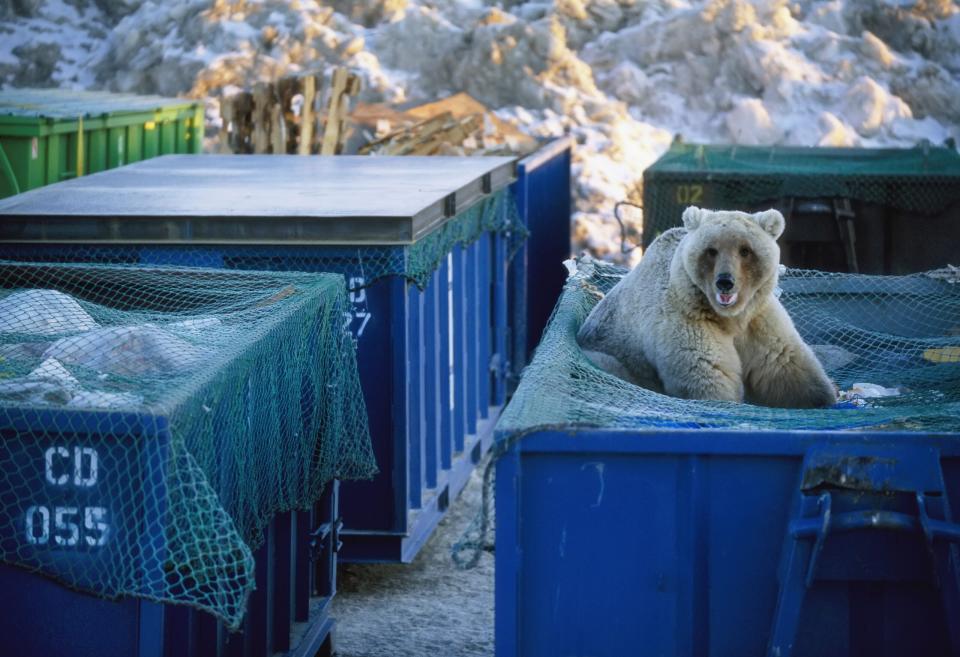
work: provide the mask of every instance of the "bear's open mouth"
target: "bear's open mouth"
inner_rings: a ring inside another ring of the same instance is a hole
[[[717,292],[716,295],[717,302],[722,306],[729,306],[734,304],[737,300],[738,296],[736,292],[730,293],[723,293]]]

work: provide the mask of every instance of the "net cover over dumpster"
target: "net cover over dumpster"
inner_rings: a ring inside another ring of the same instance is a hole
[[[644,173],[644,244],[649,245],[660,233],[679,225],[683,209],[690,205],[716,209],[744,209],[788,198],[839,198],[874,203],[908,212],[935,215],[960,202],[960,154],[952,147],[933,147],[925,143],[909,149],[860,149],[838,148],[714,146],[677,143]]]
[[[887,430],[937,432],[960,432],[960,273],[955,268],[905,276],[873,276],[826,273],[808,270],[786,270],[780,277],[781,300],[805,341],[810,344],[832,379],[845,391],[863,382],[886,388],[890,396],[852,399],[833,408],[808,410],[770,408],[727,402],[678,399],[641,388],[598,369],[583,354],[575,339],[578,329],[596,304],[628,271],[599,261],[579,260],[574,268],[534,357],[497,427],[498,440],[505,441],[537,430],[575,428],[693,428],[702,427],[756,430]]]
[[[247,272],[110,266],[0,263],[0,509],[0,560],[50,576],[68,586],[109,598],[127,595],[202,608],[238,628],[254,581],[252,550],[262,542],[264,528],[275,513],[311,507],[332,478],[368,478],[375,469],[352,339],[342,324],[348,303],[341,275]]]
[[[355,284],[357,272],[362,272],[363,288],[389,276],[402,276],[422,290],[426,287],[432,275],[446,259],[455,246],[469,246],[487,232],[504,234],[507,238],[509,256],[513,255],[529,234],[520,218],[514,197],[510,190],[505,188],[463,211],[413,244],[386,246],[360,245],[332,249],[327,256],[317,255],[316,250],[292,247],[281,257],[267,256],[263,259],[248,256],[229,261],[230,265],[239,268],[266,268],[284,270],[319,270],[345,274],[353,284],[349,286],[351,291],[361,287]],[[183,261],[190,263],[202,263],[206,251],[199,249],[192,251],[181,249]],[[78,247],[77,258],[85,257],[82,247]],[[117,254],[123,258],[123,249],[117,249]]]

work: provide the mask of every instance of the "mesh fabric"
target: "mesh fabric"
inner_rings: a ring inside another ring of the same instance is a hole
[[[0,510],[0,561],[48,575],[71,587],[106,597],[135,596],[160,602],[186,604],[210,612],[234,629],[240,624],[254,580],[252,551],[262,542],[264,529],[275,513],[310,508],[331,478],[370,478],[376,471],[356,365],[354,344],[342,321],[349,304],[342,276],[95,265],[16,264],[0,263]]]
[[[898,389],[898,394],[813,410],[779,409],[724,402],[677,399],[635,386],[595,367],[583,354],[575,338],[579,328],[599,299],[627,273],[626,269],[594,261],[581,261],[569,279],[531,364],[526,369],[514,397],[502,415],[497,428],[500,441],[545,428],[689,428],[704,427],[755,430],[865,430],[960,431],[960,274],[953,269],[906,276],[867,276],[788,269],[780,278],[781,300],[805,341],[813,347],[829,375],[844,390],[860,382]]]
[[[834,198],[871,203],[901,211],[929,215],[939,214],[960,202],[960,155],[952,148],[921,145],[908,149],[863,149],[776,147],[714,146],[677,143],[644,173],[644,244],[649,245],[657,235],[680,224],[683,210],[690,205],[720,210],[766,209],[785,199]]]

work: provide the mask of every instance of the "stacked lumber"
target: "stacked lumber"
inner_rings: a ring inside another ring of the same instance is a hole
[[[399,110],[381,105],[358,105],[351,119],[364,128],[369,141],[357,151],[362,154],[407,155],[496,155],[525,154],[536,149],[536,141],[512,125],[500,119],[480,103],[464,92],[439,101],[404,110]]]
[[[349,133],[350,100],[358,94],[361,86],[359,77],[344,68],[333,69],[327,85],[322,74],[311,73],[283,78],[272,83],[258,82],[251,91],[244,91],[222,99],[220,110],[222,121],[220,136],[221,151],[233,153],[274,153],[335,155],[342,152]]]
[[[466,154],[459,151],[476,144],[476,135],[483,130],[483,117],[477,114],[457,119],[448,111],[439,115],[416,123],[408,127],[390,133],[384,137],[369,143],[359,149],[359,154],[407,155]]]

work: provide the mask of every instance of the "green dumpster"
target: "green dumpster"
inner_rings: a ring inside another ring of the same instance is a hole
[[[960,242],[960,156],[952,143],[937,147],[923,142],[914,147],[873,149],[856,148],[758,147],[677,143],[644,173],[644,247],[648,246],[661,232],[680,224],[682,210],[690,205],[719,210],[758,211],[776,207],[787,218],[787,230],[780,239],[781,261],[791,267],[873,274],[905,274],[958,264],[955,246]]]
[[[7,89],[0,92],[0,198],[80,175],[96,172],[164,154],[201,152],[203,132],[203,105],[201,101],[102,92],[49,89]]]

